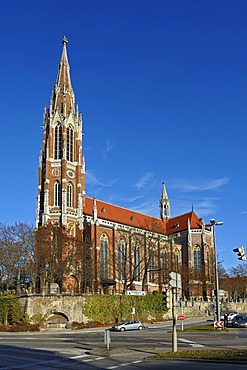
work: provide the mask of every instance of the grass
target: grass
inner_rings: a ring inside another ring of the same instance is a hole
[[[183,332],[215,332],[221,332],[223,331],[228,332],[228,329],[226,328],[219,329],[215,329],[213,324],[209,324],[207,325],[203,325],[194,327],[190,327],[186,328],[184,326]],[[178,330],[176,331],[180,331],[182,330]]]
[[[195,359],[214,360],[237,361],[247,361],[247,349],[230,349],[228,350],[187,350],[179,351],[174,353],[172,352],[168,352],[151,356],[148,358],[155,359],[191,359]]]

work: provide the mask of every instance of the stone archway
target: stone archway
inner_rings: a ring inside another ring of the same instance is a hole
[[[68,323],[69,323],[69,319],[68,318],[64,313],[60,312],[54,312],[50,314],[47,319],[45,325],[48,328],[65,328]]]

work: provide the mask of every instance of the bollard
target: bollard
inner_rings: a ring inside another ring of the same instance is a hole
[[[108,328],[106,331],[105,329],[104,338],[104,342],[106,346],[106,347],[109,351],[110,347],[110,343],[111,341],[110,336],[110,332]]]

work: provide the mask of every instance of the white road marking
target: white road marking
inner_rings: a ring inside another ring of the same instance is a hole
[[[193,347],[205,347],[204,345],[198,344],[190,340],[189,340],[182,338],[177,339],[181,342],[186,343],[192,346]]]

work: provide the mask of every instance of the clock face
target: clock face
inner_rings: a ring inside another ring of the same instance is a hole
[[[72,170],[68,170],[67,173],[68,177],[70,178],[74,178],[75,176],[74,172]]]

